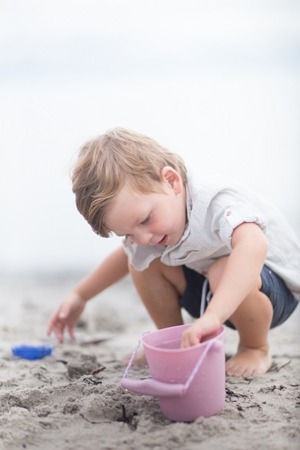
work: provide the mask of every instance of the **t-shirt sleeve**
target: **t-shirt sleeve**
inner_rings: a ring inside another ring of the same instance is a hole
[[[243,223],[256,223],[265,233],[267,225],[264,215],[257,209],[247,202],[243,203],[239,202],[237,203],[233,203],[228,207],[225,208],[220,216],[218,233],[220,238],[225,245],[231,249],[232,247],[231,243],[232,235],[234,229]]]

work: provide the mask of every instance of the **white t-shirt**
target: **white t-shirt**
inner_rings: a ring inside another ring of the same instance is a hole
[[[233,230],[243,222],[253,222],[259,225],[266,235],[268,242],[268,253],[265,263],[272,271],[280,276],[297,299],[300,300],[300,244],[295,234],[281,213],[260,197],[235,182],[229,181],[223,178],[212,178],[204,182],[196,185],[189,179],[186,191],[187,224],[184,232],[179,242],[171,246],[141,246],[124,239],[123,244],[130,262],[136,270],[142,271],[147,268],[153,259],[160,258],[163,263],[170,266],[185,265],[206,276],[209,267],[216,259],[230,254],[232,250],[231,239]]]

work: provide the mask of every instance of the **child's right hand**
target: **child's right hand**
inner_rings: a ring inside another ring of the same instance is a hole
[[[75,339],[74,329],[84,309],[86,303],[84,299],[82,299],[78,293],[72,293],[60,306],[56,312],[52,315],[49,321],[47,329],[47,335],[49,336],[53,332],[59,342],[62,343],[64,339],[64,332],[66,327],[71,338],[71,339]]]
[[[220,328],[221,324],[219,317],[215,314],[210,313],[206,310],[202,317],[201,317],[196,320],[185,330],[182,336],[181,344],[181,348],[186,348],[197,344],[202,341],[203,338],[207,338],[214,335],[218,330]]]

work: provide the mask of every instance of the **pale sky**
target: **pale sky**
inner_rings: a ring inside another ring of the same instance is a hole
[[[1,11],[0,20],[1,78],[10,77],[43,76],[49,70],[58,75],[73,68],[74,72],[96,71],[97,75],[110,75],[115,77],[150,71],[150,76],[158,71],[182,71],[215,69],[220,66],[230,67],[257,64],[263,67],[288,61],[292,64],[299,64],[300,38],[299,26],[300,14],[300,2],[288,0],[241,0],[237,1],[215,0],[147,0],[58,0],[50,1],[30,0],[22,1],[0,0]]]
[[[300,231],[300,213],[298,204],[300,155],[300,2],[288,0],[63,0],[0,0],[0,204],[1,210],[0,271],[43,270],[69,270],[94,266],[118,242],[101,239],[94,234],[76,210],[69,177],[71,162],[79,146],[86,140],[114,126],[125,126],[150,135],[169,148],[182,154],[198,177],[212,171],[229,174],[257,189],[281,207],[296,229]]]

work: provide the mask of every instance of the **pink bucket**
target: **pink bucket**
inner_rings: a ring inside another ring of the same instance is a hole
[[[124,388],[141,394],[152,395],[158,397],[162,413],[169,419],[175,421],[193,421],[200,416],[207,417],[218,413],[223,409],[225,402],[225,362],[224,339],[224,327],[220,328],[214,336],[194,346],[187,348],[180,348],[181,337],[183,332],[189,325],[182,325],[163,329],[153,332],[147,332],[141,338],[150,372],[151,378],[141,380],[129,379],[127,376],[138,349],[136,348],[126,369],[121,383]]]

